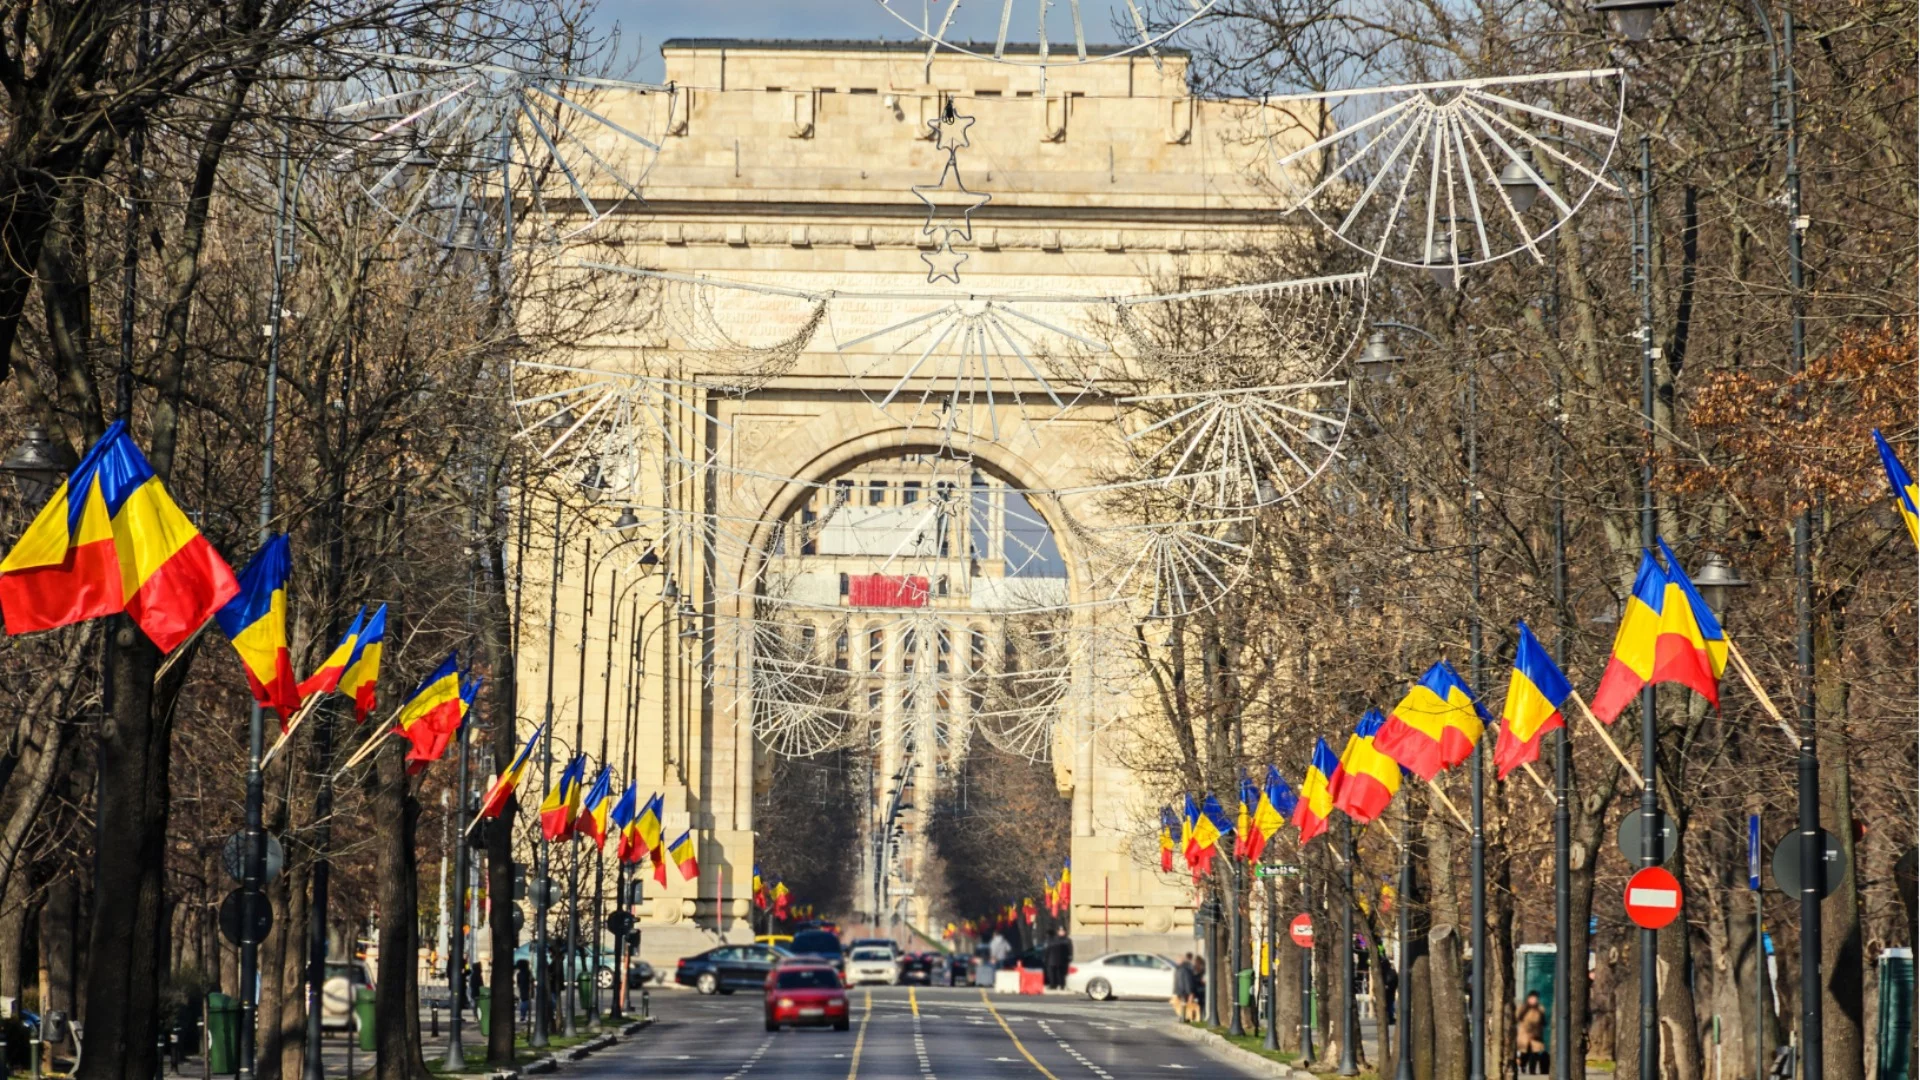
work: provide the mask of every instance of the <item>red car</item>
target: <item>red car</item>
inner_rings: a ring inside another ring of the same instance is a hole
[[[832,967],[820,964],[802,965],[787,964],[780,967],[768,976],[766,987],[765,1030],[776,1031],[783,1026],[823,1026],[831,1024],[835,1030],[846,1031],[851,1028],[847,995],[838,973]]]

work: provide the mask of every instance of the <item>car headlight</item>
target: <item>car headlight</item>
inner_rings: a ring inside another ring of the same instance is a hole
[[[834,1007],[845,1007],[848,1001],[843,997],[840,998],[834,998],[829,1000],[828,1005]]]
[[[794,1006],[794,1001],[789,998],[781,998],[778,1002],[779,1007],[789,1008]]]

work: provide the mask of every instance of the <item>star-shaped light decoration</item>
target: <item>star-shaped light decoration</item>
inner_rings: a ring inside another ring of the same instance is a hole
[[[968,130],[974,122],[974,117],[957,115],[950,100],[942,115],[928,122],[937,149],[951,153],[970,146]]]
[[[940,247],[932,251],[923,251],[919,255],[928,266],[928,283],[934,283],[944,278],[959,284],[959,266],[970,258],[967,254],[955,251],[951,246],[952,230],[948,230],[942,238]]]
[[[951,155],[937,185],[914,185],[911,190],[928,206],[928,218],[922,234],[932,235],[941,228],[960,235],[961,240],[972,241],[970,213],[991,201],[991,194],[974,192],[966,188],[960,177],[956,162]]]

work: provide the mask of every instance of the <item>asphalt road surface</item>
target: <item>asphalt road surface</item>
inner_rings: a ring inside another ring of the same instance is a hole
[[[606,1078],[645,1076],[651,1080],[1048,1080],[1162,1080],[1172,1077],[1240,1078],[1261,1075],[1221,1061],[1163,1031],[1173,1018],[1164,1002],[1094,1002],[1079,996],[1014,997],[985,994],[978,989],[873,987],[851,990],[852,1030],[810,1029],[764,1032],[762,996],[745,992],[711,998],[677,992],[654,992],[651,1005],[658,1022],[640,1036],[569,1068],[568,1076]]]

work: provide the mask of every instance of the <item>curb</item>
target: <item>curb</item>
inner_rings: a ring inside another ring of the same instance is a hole
[[[610,1032],[598,1038],[567,1050],[564,1055],[565,1062],[577,1062],[640,1033],[654,1022],[649,1018],[627,1024],[616,1032]],[[521,1080],[525,1076],[553,1073],[560,1071],[563,1063],[561,1058],[551,1054],[530,1062],[517,1069],[501,1070],[488,1074],[488,1080]]]
[[[1160,1025],[1160,1030],[1174,1038],[1194,1045],[1214,1058],[1239,1066],[1250,1068],[1281,1080],[1322,1080],[1316,1074],[1287,1063],[1279,1062],[1235,1045],[1216,1033],[1183,1023]]]

